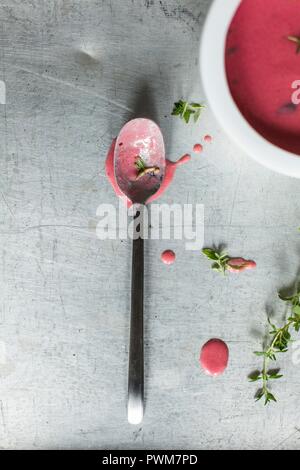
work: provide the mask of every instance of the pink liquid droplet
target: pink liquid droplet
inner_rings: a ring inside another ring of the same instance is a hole
[[[197,144],[195,144],[193,148],[193,151],[196,153],[201,153],[203,150],[203,146],[199,143]]]
[[[202,348],[200,355],[200,363],[205,372],[210,375],[215,376],[222,374],[226,368],[228,363],[229,353],[228,347],[225,342],[219,339],[212,339],[205,343]]]
[[[148,199],[147,203],[149,203],[159,198],[166,190],[169,187],[173,180],[177,167],[181,166],[183,164],[187,163],[191,158],[192,157],[188,154],[184,154],[180,159],[175,162],[166,159],[166,162],[165,175],[161,185],[158,191],[152,196]]]
[[[173,264],[175,261],[176,257],[175,253],[171,250],[165,250],[161,255],[161,259],[163,262],[164,263],[168,265]]]
[[[207,143],[211,143],[212,139],[213,138],[209,135],[205,135],[204,137],[204,141]]]

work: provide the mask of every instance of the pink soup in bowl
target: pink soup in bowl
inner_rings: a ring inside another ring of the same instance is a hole
[[[202,36],[200,51],[200,68],[203,84],[209,105],[225,130],[251,157],[272,170],[291,176],[300,178],[300,0],[214,0],[206,20]]]

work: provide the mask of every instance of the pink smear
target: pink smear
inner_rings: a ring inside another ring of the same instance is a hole
[[[196,153],[201,153],[203,149],[203,146],[199,143],[197,144],[195,144],[193,148],[193,151]]]
[[[158,191],[148,199],[147,204],[159,198],[166,190],[171,183],[174,177],[176,169],[181,165],[188,162],[191,158],[190,154],[186,154],[177,161],[173,162],[166,160],[166,165],[164,178]],[[114,154],[116,139],[114,139],[108,152],[105,165],[106,173],[107,177],[115,192],[118,197],[125,198],[126,203],[129,208],[132,204],[131,202],[120,189],[118,185],[115,177],[114,164]]]
[[[299,1],[291,0],[242,0],[228,31],[225,53],[227,77],[231,93],[239,109],[251,126],[265,138],[274,144],[289,151],[300,154],[300,107],[292,102],[292,83],[299,77],[300,55],[296,53],[296,44],[288,40],[287,36],[300,36],[300,8]]]
[[[175,261],[176,256],[174,252],[171,250],[165,250],[161,255],[161,259],[163,262],[164,263],[168,265],[173,264]]]
[[[205,135],[204,137],[204,141],[207,143],[211,143],[212,139],[212,136],[208,135]]]
[[[227,263],[227,267],[228,271],[238,273],[247,270],[256,268],[256,264],[255,261],[249,260],[247,260],[243,258],[231,258]]]
[[[227,346],[225,342],[219,339],[211,339],[202,347],[200,355],[200,363],[205,372],[210,375],[215,376],[222,374],[226,368],[228,363],[229,355],[229,351]]]

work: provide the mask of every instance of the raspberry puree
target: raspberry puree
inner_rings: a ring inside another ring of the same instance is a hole
[[[228,363],[229,353],[228,347],[225,342],[219,339],[214,338],[205,343],[201,350],[200,357],[200,363],[205,372],[212,376],[216,376],[222,374],[226,368]]]

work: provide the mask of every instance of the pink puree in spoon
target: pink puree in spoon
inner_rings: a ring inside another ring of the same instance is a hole
[[[289,151],[300,154],[300,108],[290,100],[294,90],[290,86],[295,80],[300,79],[300,55],[296,55],[296,44],[288,40],[287,36],[300,36],[300,0],[242,0],[240,5],[228,31],[225,56],[227,78],[232,95],[239,109],[251,126],[258,131],[261,135],[274,144]]]
[[[229,355],[229,351],[226,343],[219,339],[211,339],[202,347],[200,355],[200,363],[205,372],[212,376],[216,376],[222,374],[227,367]]]
[[[165,171],[163,179],[159,188],[157,192],[151,196],[147,201],[147,204],[159,198],[165,191],[171,183],[174,177],[175,172],[177,167],[187,162],[192,158],[187,154],[183,156],[177,161],[173,162],[166,159],[165,165]],[[121,190],[116,180],[115,174],[114,163],[114,156],[116,144],[116,139],[114,139],[108,152],[105,165],[107,177],[111,184],[117,196],[125,198],[128,208],[132,203],[124,194]],[[136,175],[134,163],[130,158],[130,167],[127,171],[132,172]]]
[[[208,135],[205,135],[204,137],[204,141],[207,143],[211,143],[212,139],[212,136]]]

